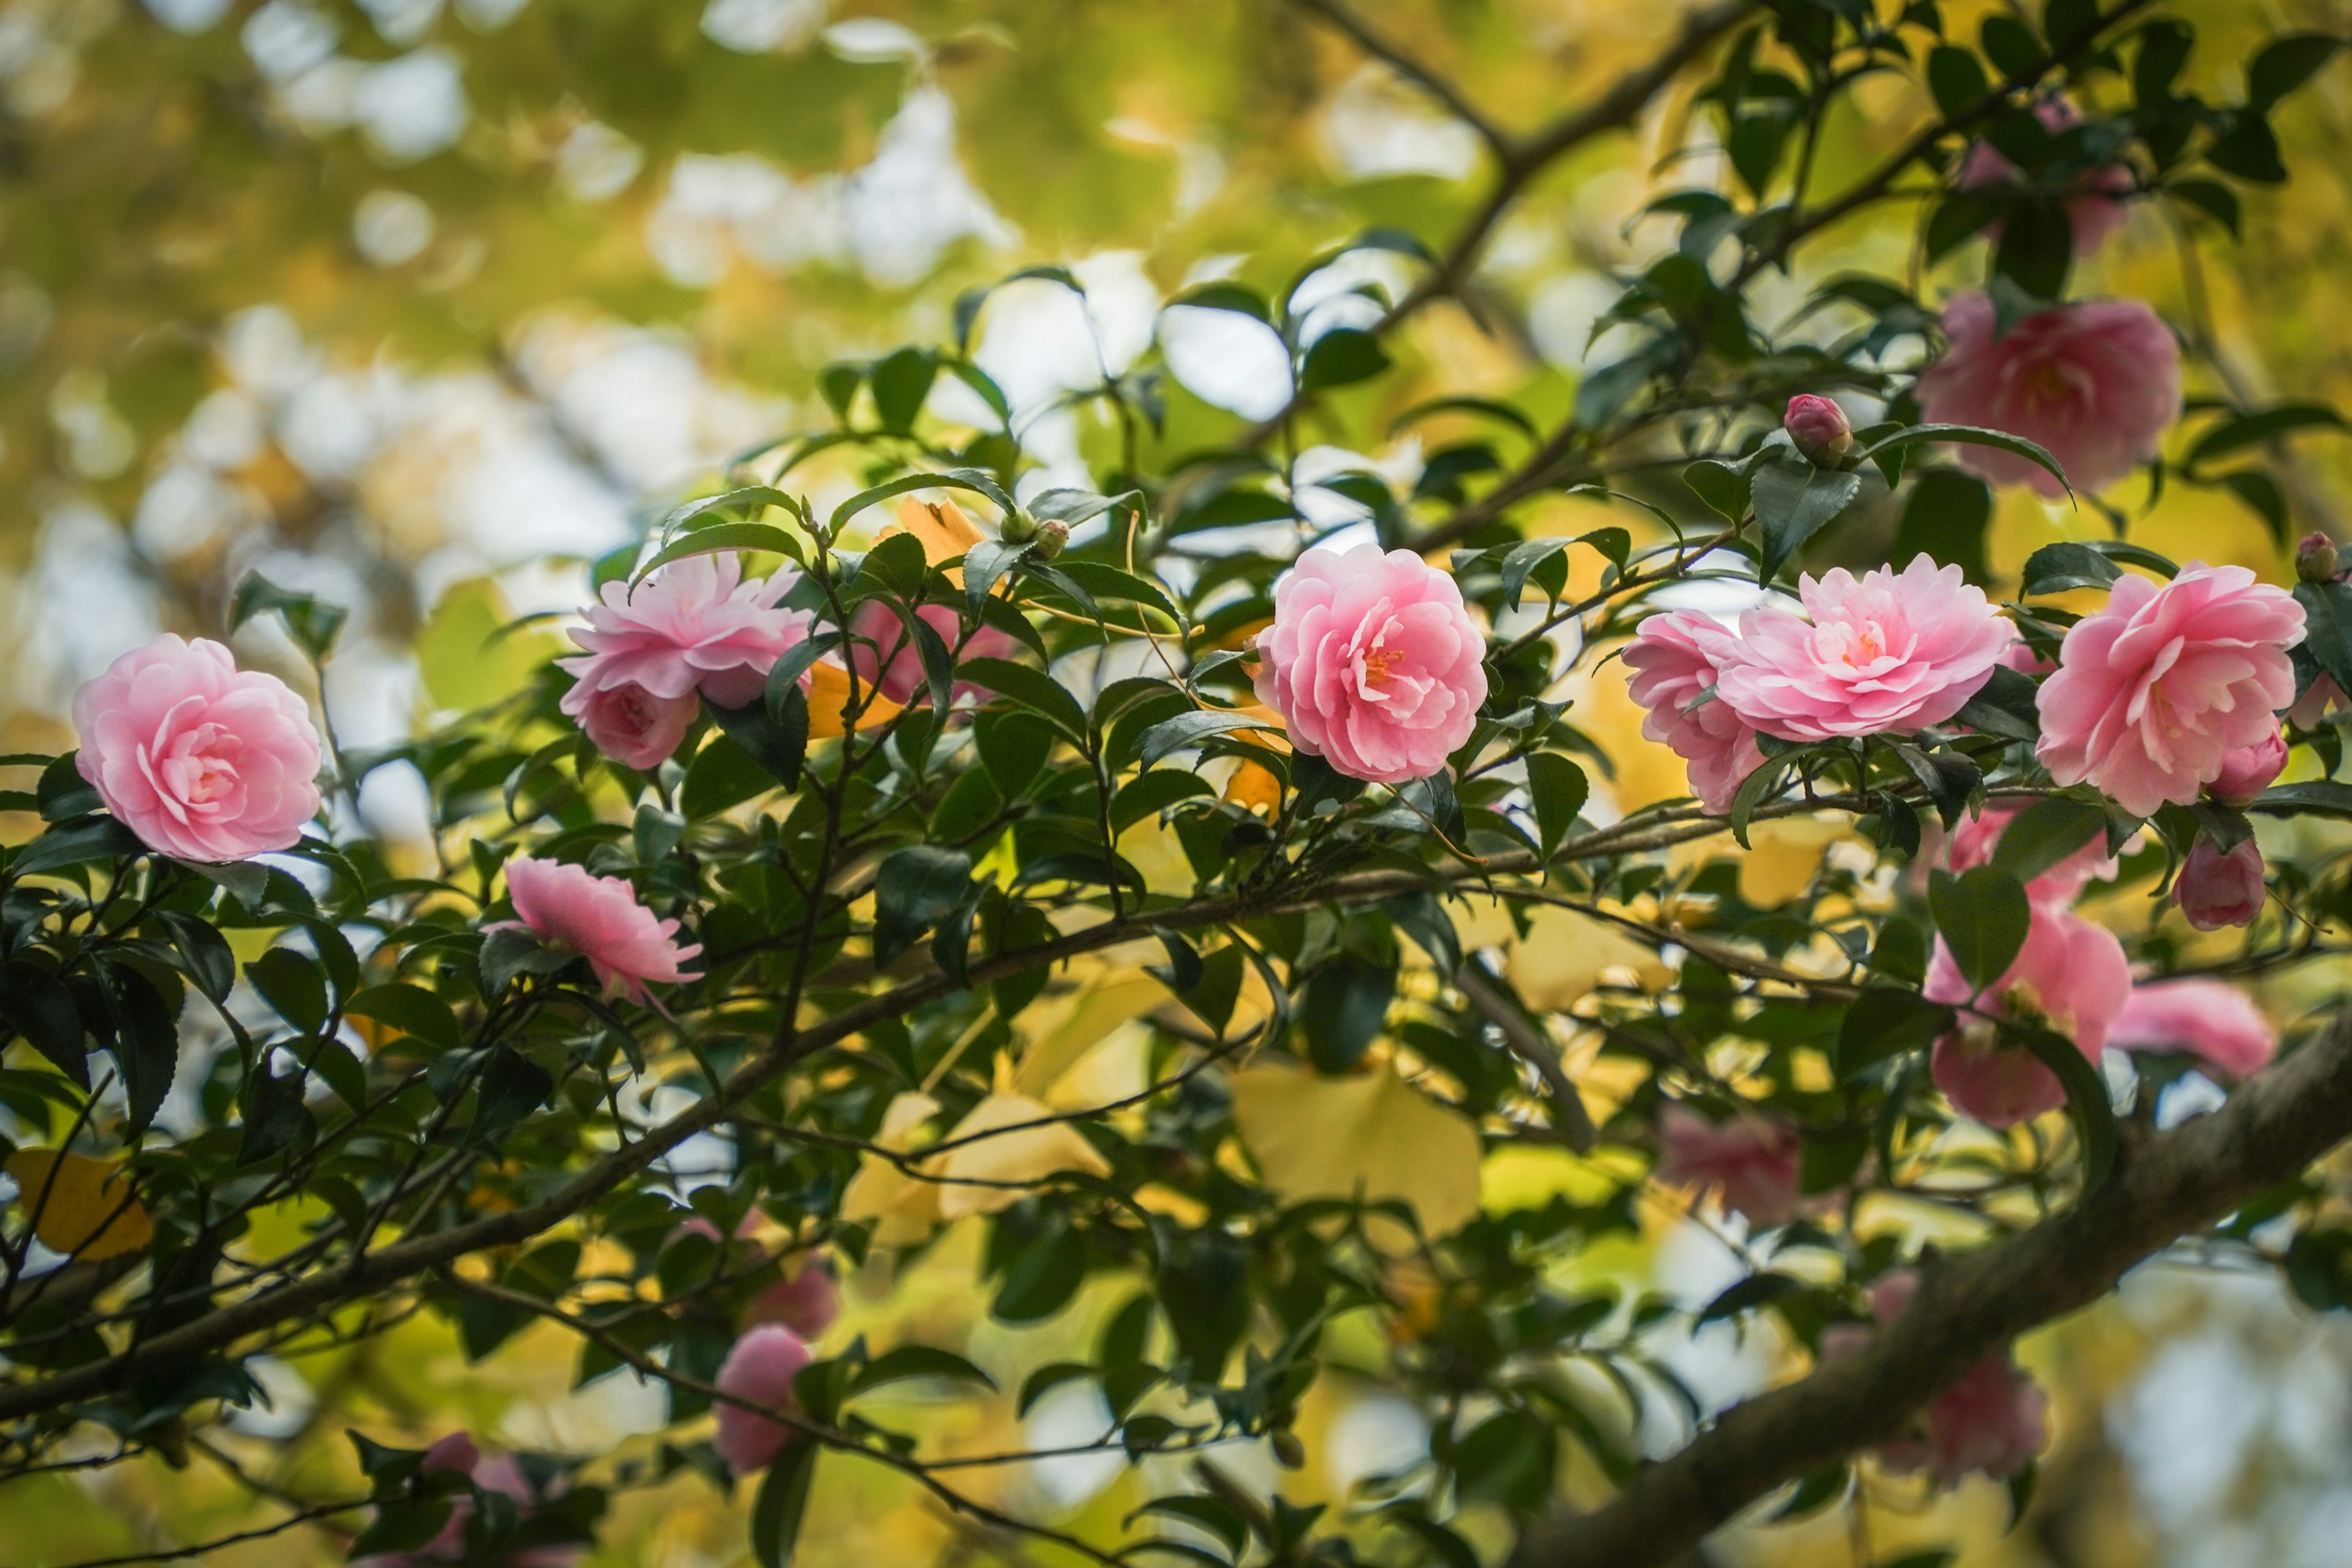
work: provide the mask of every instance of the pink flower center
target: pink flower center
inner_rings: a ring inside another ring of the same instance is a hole
[[[1812,640],[1817,657],[1823,666],[1842,667],[1856,675],[1874,674],[1901,660],[1910,640],[1900,627],[1891,628],[1877,618],[1853,621],[1833,621],[1816,627]]]
[[[236,763],[243,746],[238,737],[209,721],[176,735],[169,735],[169,719],[145,759],[149,778],[168,808],[181,820],[220,816],[225,808],[233,806],[242,781]]]
[[[1394,649],[1376,648],[1360,655],[1360,661],[1362,679],[1367,685],[1379,686],[1385,684],[1391,666],[1401,655]]]

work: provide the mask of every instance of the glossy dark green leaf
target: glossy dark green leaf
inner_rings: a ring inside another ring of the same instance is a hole
[[[787,1568],[793,1557],[822,1447],[804,1438],[789,1441],[765,1474],[751,1509],[751,1537],[754,1559],[761,1568]]]
[[[1800,458],[1787,455],[1761,464],[1752,472],[1749,498],[1765,540],[1757,580],[1767,584],[1776,577],[1789,560],[1813,534],[1845,510],[1859,495],[1862,482],[1859,472],[1820,468]]]
[[[0,959],[0,1025],[22,1037],[33,1048],[86,1091],[90,1087],[83,1022],[68,988],[55,973],[28,961]]]
[[[1302,1021],[1310,1061],[1323,1073],[1343,1073],[1355,1067],[1380,1032],[1395,992],[1396,972],[1393,966],[1376,963],[1352,952],[1343,952],[1317,971],[1307,983]]]
[[[1929,901],[1937,930],[1962,977],[1979,993],[2005,975],[2022,947],[2032,915],[2023,885],[2008,872],[1987,864],[1956,875],[1940,871],[1931,873]]]
[[[887,965],[961,904],[971,885],[971,858],[962,850],[927,845],[903,847],[885,859],[876,876],[874,951],[876,963]]]

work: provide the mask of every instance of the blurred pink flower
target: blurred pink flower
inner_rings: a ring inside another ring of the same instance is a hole
[[[2076,178],[2074,188],[2081,193],[2066,199],[2066,212],[2073,231],[2074,252],[2079,257],[2090,256],[2129,220],[2128,205],[2117,196],[2133,189],[2136,181],[2128,167],[2109,163],[2084,172]],[[1988,141],[1973,142],[1961,163],[1955,183],[1958,189],[1968,190],[1990,184],[2021,183],[2021,171]],[[2034,103],[2034,113],[2047,131],[2057,134],[2081,122],[2083,115],[2071,101],[2051,97]],[[1984,230],[1988,237],[1997,241],[2004,226],[1997,220]]]
[[[2232,749],[2223,754],[2219,773],[2210,785],[2212,795],[2224,804],[2239,809],[2250,805],[2276,779],[2286,764],[2289,749],[2283,734],[2273,728],[2264,740],[2254,744]]]
[[[2251,925],[2261,910],[2266,899],[2265,869],[2261,852],[2251,837],[2242,841],[2225,855],[2201,836],[2191,848],[2175,881],[2173,897],[2189,923],[2200,931]]]
[[[2127,574],[2113,584],[2107,604],[2070,628],[2063,644],[2060,669],[2041,685],[2037,700],[2043,732],[2035,752],[2061,785],[2088,781],[2135,816],[2148,816],[2165,803],[2189,805],[2221,773],[2228,752],[2262,743],[2276,733],[2275,713],[2294,699],[2294,673],[2286,650],[2305,638],[2304,610],[2286,592],[2257,581],[2246,568],[2191,563],[2167,584]]]
[[[500,1493],[515,1502],[520,1518],[526,1521],[549,1498],[535,1491],[516,1460],[504,1454],[483,1455],[468,1433],[459,1431],[445,1436],[428,1447],[419,1467],[420,1474],[465,1472],[482,1491]],[[428,1568],[432,1564],[457,1563],[467,1561],[466,1528],[476,1508],[472,1496],[461,1495],[452,1499],[447,1521],[431,1541],[412,1552],[380,1553],[352,1560],[352,1568]],[[562,1543],[523,1547],[502,1553],[493,1560],[503,1568],[570,1568],[586,1554],[585,1543]]]
[[[1944,1486],[1951,1486],[1973,1470],[2001,1480],[2021,1470],[2047,1442],[2047,1404],[2038,1386],[2004,1352],[1987,1357],[1923,1409],[1912,1431],[1875,1450],[1884,1465],[1898,1473],[1927,1469]],[[1868,1289],[1873,1315],[1881,1326],[1892,1322],[1915,1297],[1919,1279],[1911,1269],[1897,1269],[1881,1277]],[[1824,1364],[1857,1352],[1869,1343],[1874,1331],[1864,1324],[1848,1322],[1829,1325],[1819,1337],[1819,1359]]]
[[[2109,1045],[2127,1050],[2179,1051],[2195,1055],[2209,1070],[2228,1080],[2242,1079],[2265,1066],[2275,1054],[2279,1042],[2277,1030],[2263,1009],[2241,988],[2218,981],[2191,978],[2137,984],[2109,1034]]]
[[[521,923],[550,946],[586,955],[607,993],[622,991],[638,1003],[651,1005],[646,982],[676,983],[698,977],[680,966],[701,952],[700,945],[677,943],[678,921],[657,917],[640,903],[633,888],[625,879],[597,877],[577,865],[518,856],[505,863],[508,891]]]
[[[1275,621],[1257,639],[1262,662],[1255,679],[1258,699],[1283,714],[1292,744],[1349,776],[1393,785],[1434,774],[1468,737],[1487,691],[1484,637],[1465,609],[1455,580],[1411,552],[1366,543],[1343,552],[1318,547],[1306,552],[1275,586]]]
[[[628,766],[648,773],[673,755],[699,710],[699,701],[692,692],[675,698],[659,698],[634,682],[590,689],[578,685],[562,700],[565,710],[573,714],[585,735],[602,754]]]
[[[927,677],[919,648],[909,644],[906,625],[887,604],[869,598],[851,612],[850,629],[853,640],[848,656],[859,679],[893,703],[904,705],[927,688]],[[1006,658],[1020,647],[1011,634],[982,625],[961,650],[961,658]],[[956,654],[961,627],[956,611],[943,605],[930,604],[916,607],[916,616],[938,635],[951,656]],[[957,694],[971,689],[959,683]]]
[[[1738,639],[1712,617],[1690,610],[1646,616],[1622,658],[1633,673],[1628,688],[1633,700],[1647,710],[1642,732],[1651,740],[1664,743],[1685,761],[1693,794],[1710,813],[1728,813],[1741,782],[1764,762],[1753,730],[1712,692],[1723,666],[1738,656]]]
[[[814,1359],[806,1343],[789,1329],[777,1324],[765,1324],[751,1329],[737,1341],[721,1365],[714,1384],[720,1392],[761,1406],[788,1409],[793,1407],[793,1379]],[[766,1468],[793,1437],[792,1429],[772,1418],[736,1405],[721,1403],[717,1407],[718,1428],[713,1447],[738,1477]]]
[[[1653,1175],[1662,1183],[1718,1192],[1724,1208],[1742,1215],[1758,1226],[1782,1225],[1798,1210],[1801,1139],[1788,1123],[1760,1115],[1737,1114],[1719,1125],[1685,1105],[1671,1101],[1661,1109],[1656,1124],[1660,1155]]]
[[[2014,631],[1956,565],[1941,566],[1923,552],[1900,573],[1880,567],[1855,578],[1843,567],[1799,581],[1803,616],[1769,602],[1745,613],[1732,658],[1719,669],[1718,694],[1742,720],[1770,735],[1799,741],[1910,731],[1948,720],[1981,688],[2013,640]]]
[[[2105,835],[2096,833],[2083,847],[2028,883],[2027,890],[2033,900],[2063,906],[2071,902],[2092,879],[2112,880],[2119,871],[2116,861],[2106,853]],[[1990,863],[2002,834],[2029,804],[2021,801],[1989,802],[1981,812],[1963,817],[1952,834],[1948,853],[1949,868],[1957,872]]]
[[[320,806],[320,742],[303,700],[274,675],[239,671],[227,647],[204,638],[191,643],[167,632],[120,658],[74,694],[71,712],[81,741],[75,765],[114,816],[150,848],[193,861],[227,862],[292,847]]]
[[[571,634],[586,653],[557,661],[577,677],[577,686],[562,699],[562,710],[577,718],[593,691],[633,683],[656,698],[678,700],[697,691],[720,707],[741,708],[761,696],[767,674],[779,657],[807,637],[810,613],[779,608],[776,603],[792,588],[796,574],[782,568],[771,579],[741,581],[741,559],[730,552],[677,560],[632,589],[625,581],[605,584],[600,604],[586,610],[587,626]]]
[[[808,1258],[788,1276],[760,1293],[745,1311],[746,1324],[780,1324],[806,1341],[818,1340],[838,1317],[840,1310],[839,1289],[831,1265],[822,1258]]]
[[[1978,1009],[1996,1016],[2039,1022],[2070,1039],[2095,1065],[2131,993],[2128,962],[2115,934],[2065,910],[2037,902],[2019,957],[1974,1003]],[[1989,1020],[1964,1018],[1962,1024],[1937,1043],[1931,1063],[1935,1082],[1958,1110],[1991,1127],[2009,1127],[2065,1103],[2064,1089],[2054,1073],[2022,1046],[2006,1040]],[[1935,943],[1922,994],[1931,1001],[1961,1005],[1973,1000],[1970,988],[1940,934]]]
[[[1942,321],[1948,351],[1917,379],[1916,394],[1925,421],[1989,427],[2035,441],[2050,452],[2079,490],[2103,490],[2157,452],[2161,437],[2178,417],[2181,407],[2178,342],[2155,313],[2137,300],[2064,304],[2014,323],[1996,341],[1994,307],[1982,292],[1965,292],[1949,301]],[[1955,453],[1959,463],[1997,484],[2026,483],[2053,500],[2066,493],[2057,479],[2030,459],[1991,447],[1960,444]]]

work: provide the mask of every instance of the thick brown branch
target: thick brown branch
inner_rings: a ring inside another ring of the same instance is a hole
[[[1929,1399],[2023,1332],[2096,1301],[2131,1268],[2188,1233],[2214,1223],[2352,1136],[2352,1014],[2345,1015],[2317,1041],[2254,1079],[2221,1109],[2162,1134],[2129,1138],[2108,1183],[2064,1215],[1979,1251],[1929,1268],[1914,1302],[1864,1351],[1834,1362],[1803,1380],[1734,1407],[1680,1452],[1643,1470],[1606,1507],[1530,1531],[1513,1559],[1514,1568],[1642,1568],[1669,1563],[1775,1488],[1895,1436]]]

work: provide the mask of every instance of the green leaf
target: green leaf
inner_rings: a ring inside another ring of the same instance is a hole
[[[1141,736],[1138,755],[1140,764],[1149,769],[1172,753],[1196,746],[1210,736],[1244,731],[1281,732],[1280,726],[1242,712],[1211,710],[1201,710],[1179,714],[1152,725]]]
[[[910,431],[940,370],[940,359],[934,352],[904,346],[874,363],[868,375],[877,417],[885,429],[899,435]]]
[[[1979,478],[1957,468],[1937,468],[1922,471],[1914,478],[1890,553],[1891,561],[1906,563],[1924,552],[1939,564],[1960,564],[1968,581],[1982,586],[1990,577],[1986,539],[1994,507],[1990,488]]]
[[[117,1060],[126,1092],[129,1136],[135,1139],[147,1129],[169,1091],[177,1068],[179,1043],[175,1010],[147,977],[126,965],[100,959],[95,963],[100,998],[112,1034],[108,1043]]]
[[[2006,871],[1987,864],[1958,875],[1940,871],[1931,873],[1929,901],[1934,919],[1958,971],[1978,994],[2006,974],[2023,945],[2032,918],[2031,904],[2021,882]]]
[[[2288,176],[2275,133],[2259,111],[2251,109],[2232,116],[2229,129],[2206,148],[2206,161],[2223,172],[2253,184],[2283,184]]]
[[[352,995],[345,1004],[346,1014],[373,1020],[441,1051],[456,1048],[461,1042],[460,1027],[453,1011],[440,996],[417,985],[400,984],[383,984],[364,988]]]
[[[2305,648],[2323,671],[2344,690],[2352,691],[2352,586],[2332,581],[2320,584],[2297,583],[2293,590],[2294,597],[2305,613]]]
[[[2229,418],[2203,434],[2189,448],[2185,464],[2193,468],[2231,452],[2267,442],[2295,431],[2316,428],[2347,429],[2347,420],[2336,410],[2321,403],[2284,403]]]
[[[2352,821],[2352,785],[2328,779],[2275,785],[2263,792],[2246,809],[2250,811],[2280,817],[2315,816]]]
[[[1389,366],[1389,358],[1372,333],[1358,328],[1338,327],[1322,333],[1307,350],[1300,368],[1299,385],[1303,391],[1315,391],[1358,383],[1374,377]]]
[[[1163,1516],[1180,1520],[1215,1537],[1223,1544],[1229,1556],[1237,1559],[1248,1539],[1248,1524],[1231,1507],[1209,1496],[1179,1495],[1154,1499],[1133,1510],[1123,1519],[1121,1527],[1131,1529],[1135,1520],[1148,1516]]]
[[[968,658],[958,668],[961,679],[999,694],[1044,717],[1081,746],[1086,745],[1088,732],[1086,716],[1074,697],[1051,677],[1028,667],[998,658]]]
[[[549,1072],[511,1047],[501,1044],[491,1051],[480,1068],[474,1121],[468,1130],[468,1140],[477,1146],[488,1144],[546,1103],[555,1086]]]
[[[2098,1068],[2074,1041],[2046,1028],[2005,1026],[2005,1031],[2018,1034],[2025,1047],[2055,1073],[2066,1090],[2068,1109],[2083,1147],[2085,1168],[2084,1193],[2099,1188],[2113,1167],[2117,1143],[2117,1132],[2107,1082]]]
[[[1216,794],[1213,786],[1195,771],[1171,768],[1145,771],[1118,790],[1113,800],[1109,816],[1112,833],[1115,837],[1181,800]]]
[[[844,1402],[890,1384],[925,1378],[977,1384],[993,1392],[998,1386],[987,1373],[961,1354],[942,1349],[917,1344],[900,1346],[874,1358],[849,1381]]]
[[[1804,542],[1849,507],[1860,493],[1862,480],[1859,472],[1820,468],[1800,458],[1784,455],[1757,468],[1750,480],[1750,500],[1763,532],[1763,547],[1757,580],[1769,584]]]
[[[1571,830],[1587,800],[1591,785],[1585,773],[1575,763],[1556,752],[1531,752],[1526,759],[1528,789],[1538,825],[1539,848],[1548,861]]]
[[[898,849],[884,860],[876,876],[874,956],[877,967],[889,964],[960,905],[971,885],[971,857],[961,850],[929,845],[913,845]]]
[[[126,826],[110,816],[79,821],[64,826],[51,828],[21,850],[6,867],[11,879],[102,860],[126,859],[147,852],[146,847]]]
[[[36,791],[40,817],[46,822],[59,822],[102,809],[103,800],[95,788],[84,779],[78,768],[78,752],[71,752],[49,761],[40,773]]]
[[[1782,1300],[1806,1293],[1810,1288],[1802,1281],[1790,1276],[1768,1271],[1745,1277],[1719,1293],[1697,1316],[1695,1326],[1701,1327],[1714,1321],[1732,1319]]]
[[[236,967],[234,952],[217,929],[205,920],[180,911],[165,910],[157,916],[183,960],[184,970],[208,997],[216,1002],[226,1001],[236,981]]]
[[[83,1022],[66,984],[53,973],[26,960],[0,960],[0,1025],[22,1037],[31,1047],[84,1090],[90,1089]]]
[[[1948,118],[1973,107],[1989,93],[1991,85],[1975,53],[1958,46],[1943,45],[1933,49],[1927,60],[1927,78],[1938,110]]]
[[[234,590],[229,606],[228,629],[233,633],[257,614],[278,612],[290,637],[315,665],[325,660],[349,615],[344,608],[321,602],[310,595],[279,587],[257,572],[247,572]]]
[[[2247,68],[2248,107],[2264,112],[2310,79],[2331,59],[2343,42],[2338,37],[2319,32],[2283,35],[2261,48]]]
[[[323,970],[315,960],[281,945],[270,949],[245,968],[247,978],[281,1017],[305,1033],[315,1033],[322,1027],[331,1011]]]
[[[2072,497],[2071,485],[2054,457],[2038,444],[2003,431],[1954,424],[1927,424],[1910,426],[1873,443],[1859,455],[1863,459],[1874,459],[1883,451],[1923,442],[1944,442],[1990,447],[2031,460],[2061,480]]]
[[[2021,200],[2009,204],[1992,259],[1994,273],[2015,283],[2026,294],[2040,301],[2063,299],[2074,258],[2074,226],[2064,203],[2055,200]]]
[[[556,973],[571,963],[572,955],[543,947],[530,931],[509,927],[485,933],[478,963],[486,996],[494,999],[501,995],[514,979],[522,974],[547,975]]]
[[[2021,595],[2027,597],[2064,592],[2082,587],[2105,587],[2118,579],[2123,573],[2107,556],[2086,543],[2063,542],[2042,546],[2028,558],[2022,573]]]
[[[1749,480],[1746,472],[1713,459],[1700,459],[1685,468],[1682,478],[1700,500],[1725,520],[1737,525],[1746,516],[1749,503]]]
[[[723,731],[706,742],[689,763],[677,797],[678,808],[689,821],[704,820],[777,787],[778,779]]]
[[[796,683],[784,687],[779,712],[772,714],[764,700],[731,710],[711,701],[705,704],[716,723],[745,753],[787,790],[798,789],[809,740],[809,715],[805,695]]]
[[[2011,820],[2001,831],[1990,865],[2028,884],[2105,833],[2106,822],[2105,808],[2094,803],[2053,795],[2034,802]]]
[[[1162,588],[1136,574],[1105,563],[1081,561],[1059,561],[1055,569],[1098,598],[1132,602],[1159,611],[1183,636],[1190,624],[1171,596]]]
[[[2186,203],[2203,211],[2221,223],[2234,238],[2240,237],[2242,232],[2242,205],[2236,193],[2221,182],[2207,179],[2190,178],[2175,181],[2163,188],[2176,200]]]
[[[1017,510],[1011,499],[991,477],[975,469],[957,469],[943,473],[920,473],[905,476],[854,495],[835,508],[830,518],[830,529],[836,535],[856,514],[880,501],[922,489],[957,489],[982,495],[1008,516]]]
[[[698,555],[731,551],[762,552],[791,556],[798,555],[798,542],[779,527],[757,522],[718,523],[686,533],[649,557],[635,572],[635,580],[641,581],[661,567],[677,560]]]
[[[1836,1058],[1840,1079],[1852,1079],[1884,1060],[1929,1046],[1953,1028],[1957,1015],[1950,1005],[1929,1002],[1916,992],[1900,988],[1874,986],[1864,989],[1848,1008],[1840,1028]]]
[[[822,1446],[798,1436],[789,1441],[768,1469],[753,1504],[750,1530],[754,1559],[761,1568],[786,1568],[793,1559]]]
[[[426,1499],[416,1501],[386,1500],[377,1503],[374,1517],[350,1544],[349,1552],[353,1561],[376,1555],[412,1552],[436,1540],[446,1524],[454,1503],[445,1499]]]
[[[1378,964],[1351,952],[1344,952],[1315,973],[1307,986],[1303,1021],[1309,1059],[1320,1072],[1341,1074],[1355,1067],[1380,1032],[1394,995],[1397,974],[1394,965]]]

